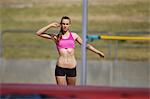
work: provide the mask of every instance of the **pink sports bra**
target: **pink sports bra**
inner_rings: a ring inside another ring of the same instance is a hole
[[[61,38],[57,44],[56,42],[56,45],[58,49],[65,48],[75,48],[75,44],[74,39],[71,32],[70,33],[70,34],[68,38],[66,39]]]

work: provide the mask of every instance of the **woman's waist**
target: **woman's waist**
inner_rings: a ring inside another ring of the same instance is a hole
[[[76,65],[74,66],[65,66],[58,64],[57,63],[56,67],[64,69],[76,69]]]
[[[57,65],[61,66],[62,67],[68,67],[66,68],[71,67],[75,67],[77,63],[76,59],[74,58],[76,57],[59,57],[57,61]]]
[[[64,56],[59,56],[57,60],[61,62],[67,62],[65,61],[69,62],[73,62],[76,61],[75,57],[73,56],[68,56],[70,57]]]
[[[69,59],[67,58],[71,59],[75,59],[75,58],[74,54],[68,53],[63,54],[65,53],[59,53],[59,55],[58,59]]]

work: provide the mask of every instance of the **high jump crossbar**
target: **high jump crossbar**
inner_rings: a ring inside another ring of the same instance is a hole
[[[132,36],[128,37],[130,36],[113,36],[99,35],[88,35],[87,38],[88,41],[98,40],[102,39],[100,40],[132,40],[145,41],[150,41],[150,37],[143,37],[139,36],[135,37],[134,35],[134,37]]]

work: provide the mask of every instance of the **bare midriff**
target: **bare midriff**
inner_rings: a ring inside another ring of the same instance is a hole
[[[62,49],[58,49],[59,55],[57,62],[57,65],[64,68],[72,68],[76,67],[77,63],[74,55],[74,48],[60,48]]]

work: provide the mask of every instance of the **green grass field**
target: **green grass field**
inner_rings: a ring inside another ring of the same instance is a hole
[[[12,29],[13,30],[32,30],[36,31],[40,28],[50,23],[51,22],[55,21],[59,22],[61,17],[65,15],[70,16],[72,20],[72,25],[71,29],[74,31],[78,31],[79,35],[81,35],[82,27],[82,6],[80,0],[59,0],[55,1],[49,0],[42,1],[38,0],[34,1],[35,0],[20,0],[22,1],[16,0],[0,0],[0,4],[2,4],[0,9],[1,15],[1,29],[4,30]],[[87,34],[94,34],[98,33],[99,36],[101,31],[106,31],[113,35],[117,32],[134,32],[150,31],[149,28],[150,23],[148,19],[149,17],[149,4],[148,0],[118,0],[117,2],[114,0],[89,0],[88,9],[88,31],[94,31]],[[30,33],[12,33],[8,32],[3,34],[2,39],[3,37],[3,47],[4,45],[3,53],[4,58],[56,58],[57,51],[53,42],[37,37],[34,32]],[[135,43],[137,42],[126,42],[122,43],[118,43],[120,47],[124,45],[135,46],[139,46],[139,47],[123,48],[118,48],[118,55],[119,59],[136,60],[148,60],[150,55],[149,48],[149,42]],[[114,55],[115,49],[115,45],[113,41],[112,48],[107,47],[110,41],[106,41],[100,40],[102,41],[95,41],[90,43],[97,47],[96,48],[100,49],[106,53],[106,59],[112,59],[116,56]],[[88,55],[87,55],[89,59],[98,59],[98,56],[94,55],[88,51]],[[78,59],[81,55],[79,46],[76,49],[76,55]],[[142,45],[146,46],[148,47],[140,47]],[[109,55],[111,51],[111,55]]]

